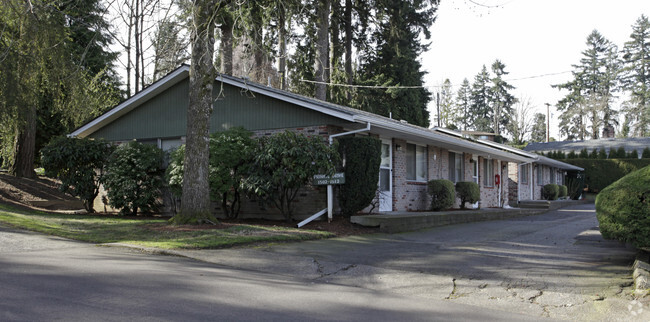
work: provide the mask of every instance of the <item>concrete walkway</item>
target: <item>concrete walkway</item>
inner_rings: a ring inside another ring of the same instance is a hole
[[[525,207],[517,208],[490,208],[466,210],[461,210],[430,212],[408,212],[404,211],[386,212],[380,214],[356,216],[351,216],[351,222],[359,225],[371,227],[380,227],[380,232],[392,233],[404,232],[455,224],[494,220],[500,220],[534,215],[541,214],[550,210],[554,210],[573,205],[583,204],[586,201],[566,200],[559,200],[557,201],[527,201],[520,204]]]

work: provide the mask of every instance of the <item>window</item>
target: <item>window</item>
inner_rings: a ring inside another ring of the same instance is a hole
[[[520,181],[522,184],[526,184],[528,183],[529,171],[529,165],[526,164],[519,167],[520,169]]]
[[[460,181],[464,181],[464,158],[462,153],[449,152],[449,180],[455,183]]]
[[[541,165],[537,165],[537,184],[540,185],[544,185],[543,174],[543,166]]]
[[[427,168],[426,147],[413,144],[406,144],[406,162],[407,180],[422,181],[427,181]]]
[[[550,168],[550,183],[556,183],[555,175],[556,173],[555,174],[555,170],[554,168]]]
[[[489,159],[484,159],[484,186],[489,187],[495,186],[494,185],[494,165],[493,160]]]

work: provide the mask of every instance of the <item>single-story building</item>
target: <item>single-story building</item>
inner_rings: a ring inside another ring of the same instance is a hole
[[[610,151],[616,150],[623,146],[627,154],[635,150],[640,157],[642,154],[643,150],[650,147],[650,137],[639,137],[637,138],[607,138],[591,140],[567,141],[543,142],[534,142],[527,145],[524,149],[526,151],[541,153],[545,153],[557,151],[567,154],[571,152],[578,154],[585,148],[590,154],[594,150],[599,150],[604,149],[609,156]]]
[[[481,207],[500,207],[510,202],[509,167],[540,161],[536,155],[495,143],[466,137],[457,132],[441,129],[429,129],[367,112],[306,97],[230,76],[220,75],[215,79],[214,92],[215,101],[210,123],[210,132],[223,131],[233,127],[243,127],[258,136],[270,135],[282,131],[289,130],[312,136],[321,136],[324,140],[345,135],[372,135],[382,140],[382,160],[380,169],[378,207],[381,212],[427,210],[430,203],[426,183],[433,179],[448,179],[454,182],[473,181],[479,184],[481,193]],[[99,138],[118,143],[134,140],[154,144],[167,151],[184,143],[185,138],[189,85],[189,66],[183,65],[177,69],[94,120],[74,131],[69,136]],[[326,189],[322,187],[308,187],[297,197],[296,218],[303,218],[319,211],[327,205]],[[256,200],[250,200],[242,206],[241,217],[278,216],[277,209]]]

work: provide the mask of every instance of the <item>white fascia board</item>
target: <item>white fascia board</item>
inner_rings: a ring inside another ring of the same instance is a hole
[[[346,113],[341,111],[337,111],[308,101],[309,100],[302,100],[295,97],[283,95],[274,91],[264,89],[262,86],[255,86],[247,87],[246,84],[241,81],[229,78],[217,76],[216,81],[222,81],[227,84],[243,89],[247,89],[260,94],[267,96],[289,103],[300,106],[331,116],[351,122],[354,122],[354,115],[351,113]]]
[[[107,112],[81,127],[68,135],[70,137],[78,137],[83,138],[93,133],[114,120],[127,113],[159,93],[186,78],[189,74],[189,66],[183,65],[160,80],[134,95]]]
[[[541,156],[537,156],[540,158],[536,162],[543,165],[546,165],[558,168],[565,170],[582,171],[584,171],[584,169],[580,167],[565,163],[560,161],[545,157]]]
[[[413,135],[418,136],[424,139],[456,146],[461,150],[466,149],[466,150],[479,151],[489,156],[493,159],[499,159],[504,161],[521,162],[531,162],[530,158],[511,153],[460,138],[456,138],[444,135],[441,135],[427,129],[419,129],[415,127],[401,124],[396,122],[392,122],[376,118],[363,115],[358,115],[354,118],[360,121],[372,123],[373,126],[381,127]]]

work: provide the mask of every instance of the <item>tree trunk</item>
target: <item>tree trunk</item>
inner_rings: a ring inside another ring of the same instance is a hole
[[[327,97],[327,87],[325,83],[328,83],[327,72],[329,68],[329,51],[328,47],[329,43],[329,26],[330,4],[330,0],[317,0],[317,11],[316,38],[315,61],[314,66],[316,83],[315,88],[315,98],[321,100],[325,101]]]
[[[287,31],[286,22],[286,9],[283,4],[279,4],[279,16],[278,20],[279,30],[279,66],[278,66],[280,77],[280,89],[285,90],[286,88],[286,57],[287,53],[286,46]]]
[[[25,117],[25,124],[17,124],[14,145],[14,159],[9,170],[10,174],[17,177],[35,178],[34,165],[35,144],[36,130],[36,106],[34,105],[29,107]]]
[[[220,48],[221,62],[221,73],[228,75],[233,75],[233,45],[232,41],[233,37],[233,26],[234,22],[230,14],[225,14],[224,20],[220,27],[221,35],[221,44]]]
[[[352,85],[353,81],[352,68],[352,40],[353,36],[352,23],[352,0],[346,0],[344,13],[345,33],[345,66],[346,80],[348,85]],[[348,100],[352,100],[351,99],[352,88],[348,88],[346,91],[346,96]]]
[[[140,89],[139,85],[140,83],[140,46],[141,44],[139,40],[140,29],[139,22],[140,21],[139,16],[140,0],[135,0],[135,10],[134,15],[135,27],[134,31],[135,45],[135,76],[134,80],[135,84],[135,92],[133,93],[138,93]]]
[[[198,224],[206,222],[216,222],[216,218],[210,213],[209,178],[209,121],[213,105],[212,93],[214,78],[214,71],[212,63],[214,51],[214,22],[212,18],[214,13],[216,0],[197,0],[193,3],[191,39],[192,50],[191,57],[189,93],[189,104],[187,114],[186,148],[184,162],[184,174],[182,192],[181,212],[171,220],[176,224]]]

